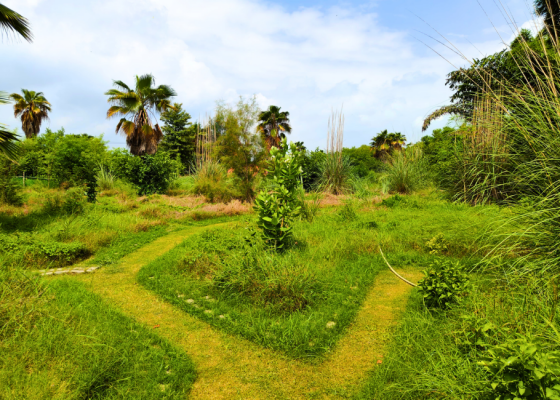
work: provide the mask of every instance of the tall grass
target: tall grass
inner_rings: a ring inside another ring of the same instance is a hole
[[[336,195],[347,193],[352,189],[351,181],[352,175],[352,166],[349,158],[343,154],[344,122],[344,114],[333,111],[328,123],[327,148],[326,155],[320,167],[320,177],[318,181],[318,186],[319,190],[329,192]]]
[[[218,161],[212,159],[208,159],[199,165],[194,176],[194,182],[192,189],[194,194],[203,196],[212,203],[217,202],[227,203],[234,199],[239,197],[239,194],[235,187],[233,177],[228,176],[228,173],[223,165]]]
[[[115,188],[115,178],[111,171],[106,165],[100,164],[99,166],[99,170],[96,175],[97,185],[101,190],[111,190]]]
[[[380,180],[382,185],[382,188],[385,193],[395,193],[408,194],[413,192],[426,186],[428,182],[428,171],[424,160],[422,151],[420,147],[414,146],[400,151],[396,151],[387,158],[387,162],[384,173]]]

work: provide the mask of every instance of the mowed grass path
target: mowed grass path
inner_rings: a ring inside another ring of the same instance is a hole
[[[218,225],[211,225],[206,227],[194,227],[162,237],[123,258],[118,265],[100,270],[90,275],[79,275],[74,278],[86,283],[90,289],[124,312],[182,349],[190,356],[196,365],[197,377],[189,398],[196,399],[321,399],[347,398],[358,392],[367,375],[382,359],[390,328],[394,325],[405,306],[411,288],[388,271],[380,272],[355,320],[332,352],[321,363],[308,363],[296,360],[238,337],[229,335],[174,307],[137,283],[136,275],[143,266],[164,254],[193,234]],[[418,280],[422,274],[416,269],[400,269],[400,273],[411,281]]]

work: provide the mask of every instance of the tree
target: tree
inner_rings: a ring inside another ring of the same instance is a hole
[[[163,138],[160,144],[161,149],[168,152],[173,159],[179,159],[182,164],[185,168],[189,168],[194,161],[195,155],[195,144],[198,125],[188,121],[192,118],[187,112],[182,109],[182,104],[176,103],[173,105],[174,109],[170,109],[161,114],[161,119],[164,123],[162,130],[164,134]]]
[[[276,106],[271,105],[268,110],[261,112],[258,119],[259,123],[257,127],[257,132],[260,132],[269,151],[272,146],[279,147],[282,139],[286,137],[284,132],[291,133],[291,128],[288,111],[280,112],[281,108]]]
[[[107,118],[122,116],[116,127],[116,133],[122,132],[126,137],[126,141],[131,153],[138,156],[148,154],[155,154],[159,143],[163,137],[163,133],[158,124],[153,125],[150,115],[154,119],[158,118],[156,113],[163,113],[175,107],[170,104],[170,97],[176,96],[176,92],[170,87],[166,85],[155,86],[155,78],[150,74],[136,76],[135,89],[133,90],[122,81],[114,81],[115,89],[108,90],[105,95],[109,96],[108,101],[112,105],[107,112]],[[128,116],[132,120],[126,120]]]
[[[8,35],[11,33],[19,34],[25,39],[30,42],[32,41],[32,35],[29,26],[28,20],[19,14],[0,3],[0,32],[6,33]],[[7,130],[5,124],[0,124],[0,153],[5,154],[8,158],[12,160],[16,157],[18,148],[15,142],[19,141],[15,133]],[[0,104],[6,104],[9,102],[8,98],[4,92],[0,92]]]
[[[261,137],[253,130],[259,112],[255,97],[246,102],[242,97],[235,108],[228,106],[221,102],[218,104],[214,120],[219,122],[223,128],[223,132],[216,142],[215,155],[224,165],[234,173],[239,183],[239,189],[244,199],[249,201],[253,200],[255,194],[254,187],[256,177],[259,171],[264,154]]]
[[[474,59],[472,64],[467,68],[461,68],[448,74],[446,84],[453,92],[450,105],[446,105],[436,110],[425,119],[422,130],[426,131],[431,123],[436,119],[447,114],[457,116],[467,122],[471,121],[477,98],[486,93],[499,94],[503,92],[510,92],[512,88],[539,88],[542,84],[542,80],[546,81],[552,70],[556,70],[559,65],[558,53],[554,50],[550,39],[546,36],[540,36],[534,37],[529,30],[523,29],[511,43],[509,48],[480,59]]]
[[[0,30],[8,35],[11,33],[20,35],[26,40],[30,42],[32,41],[32,36],[31,32],[29,28],[29,23],[27,19],[16,12],[1,4],[0,5]]]
[[[373,138],[370,144],[376,158],[381,158],[391,153],[395,150],[401,150],[403,146],[406,141],[406,137],[400,133],[389,133],[385,129]]]
[[[14,92],[9,97],[15,102],[14,107],[14,115],[16,118],[21,117],[22,128],[27,138],[35,137],[40,131],[41,125],[43,121],[49,118],[48,114],[51,110],[51,105],[44,96],[42,92],[29,91],[25,89],[22,89],[23,96]]]
[[[3,153],[7,157],[12,160],[16,157],[18,149],[16,142],[19,141],[15,133],[8,130],[5,125],[0,123],[0,153]],[[0,104],[9,104],[9,99],[6,93],[0,91]]]
[[[535,10],[537,15],[543,17],[545,26],[553,37],[553,41],[558,44],[558,42],[560,31],[560,2],[557,0],[535,0]]]

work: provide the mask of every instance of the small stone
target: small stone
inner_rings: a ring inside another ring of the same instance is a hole
[[[185,297],[184,296],[184,294],[180,294],[176,297],[181,298]]]
[[[187,299],[186,302],[190,304],[194,304],[195,301],[192,299]]]
[[[204,313],[209,315],[213,314],[213,311],[211,310],[205,310]]]
[[[75,274],[81,274],[86,272],[83,270],[73,270],[69,272]]]
[[[225,316],[223,315],[219,315],[220,320],[221,319],[225,319]]]
[[[59,275],[67,273],[67,271],[59,271],[61,270],[54,272],[54,275]]]
[[[40,275],[47,276],[55,274],[52,272],[44,272],[46,273],[43,273]]]
[[[335,328],[334,327],[336,324],[337,323],[333,321],[329,321],[326,325],[326,328],[329,329]]]

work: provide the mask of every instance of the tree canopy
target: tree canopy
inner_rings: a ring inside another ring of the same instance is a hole
[[[289,112],[285,111],[281,112],[281,107],[271,105],[268,110],[260,112],[258,119],[259,123],[257,126],[257,130],[262,136],[269,150],[272,146],[279,147],[282,139],[286,137],[285,133],[291,133],[291,127],[289,117]]]
[[[116,133],[122,132],[126,137],[126,141],[133,155],[153,154],[157,151],[158,145],[163,137],[163,132],[157,123],[153,124],[152,120],[157,118],[157,113],[162,113],[174,108],[170,102],[171,97],[176,96],[176,92],[171,87],[164,85],[155,86],[155,78],[150,74],[136,76],[135,86],[134,90],[121,81],[114,81],[115,89],[108,90],[105,95],[109,96],[108,101],[112,105],[107,112],[107,118],[118,116],[122,117],[116,127]]]
[[[161,149],[168,152],[173,159],[179,159],[184,168],[188,169],[194,161],[195,153],[196,136],[198,128],[198,124],[192,124],[190,121],[191,117],[190,114],[183,110],[181,103],[174,103],[173,107],[161,114],[161,120],[164,124],[162,128],[164,135],[160,145]]]
[[[38,92],[22,89],[23,96],[14,92],[9,96],[14,102],[14,115],[16,118],[20,117],[22,125],[22,130],[24,131],[27,138],[35,137],[39,134],[42,122],[50,117],[48,114],[51,110],[51,105],[47,100],[42,92]]]

